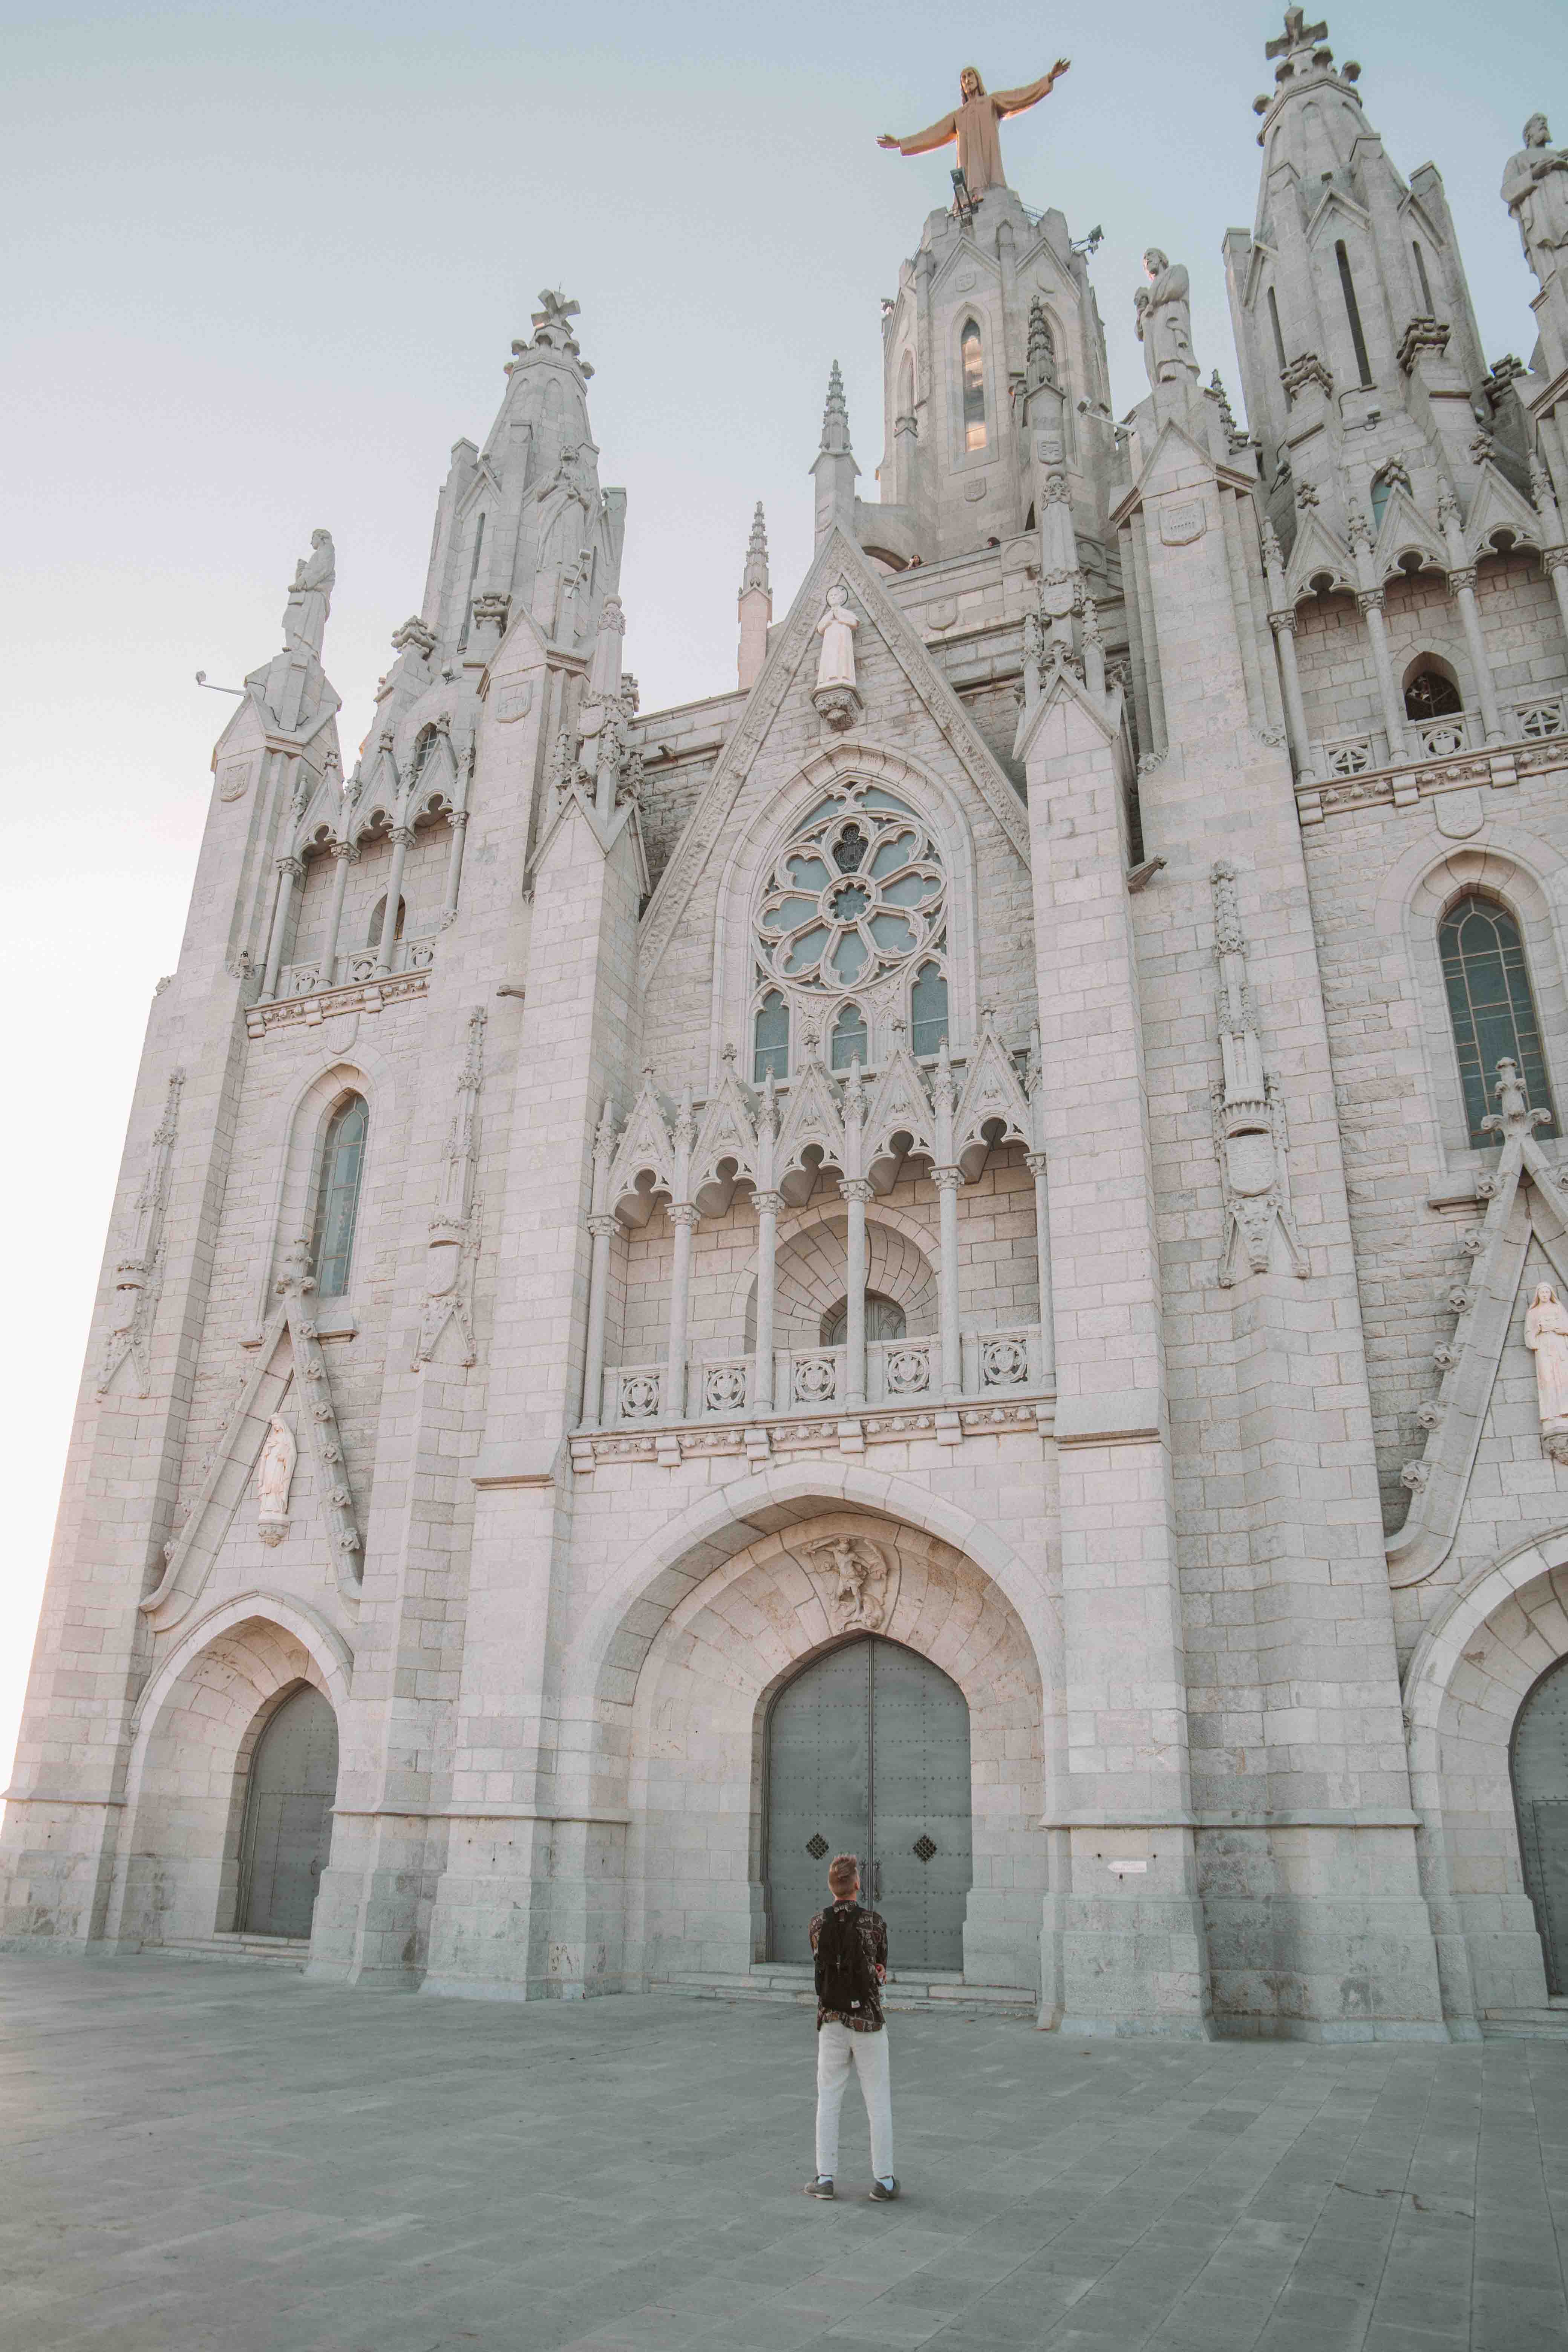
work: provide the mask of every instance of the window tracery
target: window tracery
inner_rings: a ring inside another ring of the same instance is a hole
[[[318,1297],[343,1297],[349,1286],[368,1130],[368,1106],[357,1093],[342,1103],[330,1120],[325,1135],[318,1175],[316,1213],[312,1244]]]
[[[1516,1064],[1531,1105],[1552,1108],[1531,984],[1520,928],[1505,907],[1472,892],[1458,899],[1439,924],[1438,945],[1471,1149],[1489,1149],[1501,1139],[1482,1125],[1493,1108],[1490,1097],[1499,1060],[1506,1056]],[[1542,1132],[1552,1136],[1557,1131],[1554,1118]]]
[[[941,1024],[945,1034],[947,877],[941,850],[931,830],[910,802],[879,785],[851,781],[833,787],[798,823],[764,877],[753,926],[759,992],[753,1005],[754,1065],[758,1082],[770,1066],[782,1077],[785,1067],[763,1055],[788,1055],[790,1003],[804,1011],[810,999],[855,993],[830,1019],[816,1014],[807,1025],[818,1037],[826,1030],[831,1067],[846,1070],[855,1057],[869,1064],[876,1016],[902,1013],[901,993],[917,961],[941,982]]]
[[[963,395],[963,447],[966,452],[981,451],[987,447],[987,433],[983,348],[979,326],[973,318],[966,322],[960,340]]]

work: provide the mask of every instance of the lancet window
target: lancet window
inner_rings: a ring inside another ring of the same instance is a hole
[[[868,1343],[900,1339],[906,1336],[907,1323],[904,1308],[898,1301],[869,1289],[865,1297],[865,1337]],[[819,1343],[826,1349],[845,1345],[848,1318],[848,1303],[846,1297],[822,1318]]]
[[[863,1065],[868,1061],[867,1024],[865,1014],[858,1004],[849,1003],[840,1012],[833,1026],[830,1047],[830,1066],[836,1070],[847,1070],[857,1059]]]
[[[1361,385],[1364,388],[1372,387],[1373,381],[1347,247],[1341,239],[1334,247],[1342,289]]]
[[[1506,1056],[1516,1064],[1532,1106],[1552,1109],[1528,964],[1518,924],[1505,907],[1470,892],[1451,908],[1439,925],[1439,950],[1471,1148],[1492,1148],[1500,1139],[1481,1124],[1494,1107],[1489,1097],[1499,1060]],[[1555,1134],[1555,1120],[1541,1132]]]
[[[790,1022],[788,1008],[783,996],[775,989],[766,992],[756,1012],[754,1024],[753,1082],[761,1086],[770,1075],[778,1082],[788,1077]]]
[[[348,1290],[357,1223],[368,1129],[368,1108],[363,1097],[352,1094],[335,1111],[326,1129],[317,1182],[317,1202],[312,1248],[319,1297],[342,1297]]]
[[[367,940],[367,945],[372,948],[378,947],[382,941],[386,918],[386,898],[384,895],[376,903],[371,917]],[[395,942],[403,940],[406,918],[406,901],[400,896],[398,899],[393,937]]]
[[[966,452],[984,450],[988,444],[983,344],[979,326],[972,317],[963,329],[960,345],[963,401],[963,446]]]
[[[915,975],[910,991],[910,1034],[912,1053],[918,1057],[935,1054],[948,1036],[948,987],[945,974],[938,963],[927,962]]]

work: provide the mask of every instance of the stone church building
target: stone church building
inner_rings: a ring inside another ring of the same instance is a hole
[[[995,180],[931,213],[884,308],[880,495],[868,499],[835,366],[815,459],[815,561],[776,617],[760,509],[739,589],[738,675],[700,701],[648,712],[622,665],[625,491],[603,487],[575,303],[544,294],[484,445],[458,439],[437,498],[428,573],[350,769],[322,658],[334,552],[318,531],[282,627],[214,750],[212,798],[178,966],[152,1005],[4,1839],[4,1933],[10,1945],[276,1954],[341,1983],[515,1998],[796,1986],[828,1853],[859,1852],[908,2000],[1020,2009],[1074,2032],[1472,2038],[1568,1995],[1568,159],[1539,116],[1498,170],[1540,288],[1516,357],[1486,358],[1438,170],[1397,170],[1321,25],[1293,7],[1269,47],[1256,225],[1224,238],[1247,429],[1191,338],[1185,268],[1152,248],[1135,297],[1148,395],[1118,423],[1086,237]],[[1100,265],[1100,292],[1131,304],[1137,268]]]

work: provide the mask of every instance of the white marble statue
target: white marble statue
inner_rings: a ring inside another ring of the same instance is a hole
[[[280,1415],[274,1414],[258,1465],[258,1528],[265,1540],[277,1541],[288,1523],[289,1496],[297,1458],[297,1444],[292,1432]]]
[[[858,617],[849,607],[847,588],[838,583],[827,591],[826,607],[816,626],[822,643],[816,684],[818,689],[840,687],[853,688],[857,687],[854,635],[859,625]]]
[[[1543,1440],[1568,1436],[1568,1311],[1557,1298],[1551,1282],[1538,1284],[1525,1319],[1525,1344],[1535,1355],[1539,1417]]]
[[[1526,260],[1543,286],[1560,267],[1562,252],[1568,247],[1568,150],[1552,147],[1547,118],[1538,111],[1524,124],[1524,147],[1511,157],[1505,170],[1500,194],[1518,223]]]
[[[1149,283],[1134,295],[1136,333],[1143,347],[1145,364],[1152,388],[1183,375],[1196,379],[1197,366],[1191,346],[1190,279],[1184,266],[1172,264],[1162,250],[1151,247],[1142,257]]]
[[[288,649],[321,656],[331,593],[335,581],[335,552],[331,532],[322,528],[312,531],[310,554],[299,559],[282,624]]]

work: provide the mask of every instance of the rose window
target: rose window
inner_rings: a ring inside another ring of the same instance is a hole
[[[799,826],[767,877],[758,914],[757,932],[763,973],[798,988],[837,991],[870,986],[899,966],[939,943],[945,913],[945,878],[934,842],[922,821],[907,803],[877,786],[849,785],[816,804]]]

